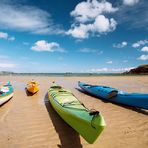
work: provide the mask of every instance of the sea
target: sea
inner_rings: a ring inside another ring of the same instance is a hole
[[[12,75],[17,76],[42,76],[57,77],[64,77],[62,76],[67,77],[87,77],[102,76],[127,76],[127,74],[119,73],[10,73],[4,72],[6,73],[0,73],[0,75],[10,75],[14,76]],[[138,74],[128,74],[128,76],[133,76]],[[141,74],[139,75],[143,75],[145,74]]]

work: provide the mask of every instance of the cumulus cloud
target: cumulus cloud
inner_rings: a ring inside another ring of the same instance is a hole
[[[115,30],[116,28],[117,23],[114,18],[107,18],[104,14],[116,12],[119,9],[114,7],[113,7],[111,3],[106,1],[107,0],[102,1],[92,0],[88,0],[86,1],[80,2],[71,13],[70,13],[72,17],[74,17],[75,22],[71,25],[71,28],[65,33],[68,35],[70,35],[76,38],[82,39],[89,38],[90,35],[93,34],[104,34]]]
[[[127,67],[123,68],[101,68],[91,69],[91,72],[102,72],[106,73],[110,72],[113,73],[117,73],[126,71],[130,71],[128,70],[135,68],[133,67]]]
[[[91,26],[89,23],[89,25],[81,24],[79,26],[75,25],[73,25],[71,29],[69,29],[66,33],[67,35],[71,35],[76,38],[84,39],[89,37],[89,32],[91,29],[90,30]]]
[[[123,0],[123,4],[128,6],[132,6],[138,3],[140,1],[138,0]]]
[[[3,39],[7,39],[8,38],[8,34],[3,32],[0,32],[0,38]]]
[[[135,48],[140,47],[142,45],[148,44],[148,40],[140,40],[132,44],[132,47]]]
[[[36,42],[31,48],[32,50],[40,52],[44,51],[53,52],[57,51],[59,52],[63,52],[66,51],[62,48],[61,48],[59,44],[55,42],[48,42],[44,40],[40,40]]]
[[[21,31],[28,31],[33,33],[42,34],[51,34],[49,33],[57,34],[62,33],[62,31],[57,25],[53,24],[53,22],[49,13],[36,7],[26,5],[18,4],[6,3],[2,2],[0,5],[0,27],[4,29],[13,29]],[[8,14],[9,12],[9,16]]]
[[[142,48],[141,51],[148,52],[148,46],[146,46]]]
[[[78,25],[73,24],[71,28],[72,29],[70,29],[65,33],[68,35],[70,35],[76,38],[84,39],[89,37],[90,35],[90,33],[97,34],[101,34],[110,32],[115,30],[116,28],[117,23],[113,18],[109,19],[107,18],[103,15],[100,15],[96,17],[95,21],[91,24],[81,24],[81,23]]]
[[[148,60],[148,55],[142,55],[137,59],[145,61]]]
[[[91,25],[93,25],[92,30],[92,31],[100,33],[104,33],[109,32],[115,30],[117,23],[113,18],[109,19],[107,18],[103,15],[100,15],[96,17],[94,24]]]
[[[84,22],[82,23],[90,21],[94,19],[99,15],[103,13],[110,13],[115,12],[119,9],[118,8],[114,8],[111,3],[104,0],[102,1],[92,0],[88,0],[86,1],[80,2],[70,14],[72,15],[70,16],[73,16],[75,20],[79,22]]]
[[[9,34],[5,32],[0,32],[0,39],[6,39],[4,40],[14,41],[15,39],[15,37],[7,35]]]
[[[125,41],[121,42],[123,43],[113,44],[113,47],[118,48],[122,48],[126,46],[127,46],[127,42]]]

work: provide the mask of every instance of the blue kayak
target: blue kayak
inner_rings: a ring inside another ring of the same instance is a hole
[[[116,103],[121,103],[119,104],[127,105],[135,107],[144,109],[148,109],[148,94],[136,93],[130,93],[124,92],[120,90],[113,88],[105,86],[100,86],[87,84],[80,82],[78,82],[79,87],[86,92],[92,95],[100,98],[100,99]]]

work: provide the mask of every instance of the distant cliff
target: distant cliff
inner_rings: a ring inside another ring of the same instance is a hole
[[[146,65],[141,65],[136,68],[130,70],[126,72],[123,73],[126,74],[148,74],[148,64],[144,64]]]

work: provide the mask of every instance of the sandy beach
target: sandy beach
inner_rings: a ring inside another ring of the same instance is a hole
[[[87,95],[77,90],[77,82],[80,81],[92,84],[96,84],[105,85],[113,87],[129,92],[133,92],[148,93],[148,76],[109,76],[87,77],[58,77],[36,76],[0,76],[0,82],[6,82],[10,80],[14,88],[14,97],[9,101],[5,104],[0,107],[0,147],[3,148],[83,148],[81,147],[88,148],[148,148],[148,111],[125,106],[121,106],[107,102],[104,102],[96,98]],[[95,109],[101,112],[105,119],[107,126],[103,132],[94,144],[89,144],[76,132],[61,119],[53,109],[49,103],[47,93],[47,91],[50,86],[52,81],[55,81],[59,84],[71,90],[79,100],[83,102],[88,109]],[[25,90],[26,85],[32,78],[40,83],[40,91],[36,94],[30,97]]]

